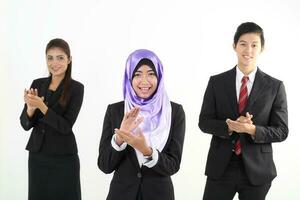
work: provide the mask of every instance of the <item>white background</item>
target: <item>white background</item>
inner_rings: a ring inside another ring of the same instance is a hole
[[[290,135],[285,142],[273,145],[274,155],[278,176],[273,182],[267,198],[273,200],[295,200],[300,199],[299,185],[300,181],[299,142],[298,127],[299,103],[299,69],[300,4],[298,0],[274,0],[270,1],[256,0],[248,1],[236,0],[212,0],[208,1],[172,0],[101,0],[70,1],[54,0],[50,1],[32,0],[0,0],[0,85],[1,89],[0,108],[1,113],[0,126],[0,200],[18,200],[27,199],[27,168],[28,152],[24,150],[30,133],[21,129],[19,118],[23,105],[23,89],[29,87],[33,79],[46,76],[45,47],[49,40],[58,37],[65,39],[70,45],[73,58],[73,78],[85,84],[85,94],[82,108],[74,127],[81,164],[81,176],[82,196],[84,200],[96,200],[105,199],[108,191],[111,175],[104,174],[97,167],[98,148],[104,115],[108,104],[122,100],[122,85],[125,62],[131,52],[140,48],[146,48],[154,51],[162,60],[165,70],[165,82],[170,99],[183,105],[186,113],[186,134],[181,169],[173,178],[176,200],[194,200],[202,198],[206,178],[204,174],[205,164],[211,136],[201,132],[198,127],[198,120],[204,92],[210,75],[216,74],[232,68],[236,63],[236,56],[232,48],[233,36],[238,25],[243,22],[253,21],[259,24],[265,31],[266,45],[259,61],[260,68],[272,76],[284,81],[288,98]]]

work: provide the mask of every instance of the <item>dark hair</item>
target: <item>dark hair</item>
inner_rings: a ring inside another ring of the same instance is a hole
[[[63,82],[63,89],[62,94],[59,100],[60,106],[61,104],[64,108],[66,105],[67,101],[69,97],[69,90],[72,78],[71,79],[72,61],[68,64],[64,79],[62,80]],[[46,55],[48,51],[48,50],[53,48],[57,48],[61,49],[67,56],[69,60],[71,58],[71,54],[69,46],[67,42],[62,39],[58,38],[50,40],[46,47]],[[50,76],[52,76],[51,73]]]
[[[234,36],[234,45],[236,46],[239,39],[243,34],[250,33],[255,33],[259,34],[261,42],[261,46],[263,49],[265,41],[264,36],[263,30],[260,26],[253,22],[246,22],[241,24],[240,24],[237,29]]]
[[[155,67],[153,63],[150,59],[146,58],[144,58],[140,60],[136,66],[134,70],[132,76],[132,80],[133,78],[135,73],[142,65],[146,65],[150,67],[154,72],[156,77],[157,77],[157,73]]]

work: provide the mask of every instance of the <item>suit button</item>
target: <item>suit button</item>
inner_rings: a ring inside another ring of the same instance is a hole
[[[233,143],[231,144],[235,144],[235,140],[230,141]]]
[[[143,177],[142,176],[142,175],[139,171],[137,174],[138,179],[139,178]]]
[[[45,133],[45,129],[42,129],[42,133]]]

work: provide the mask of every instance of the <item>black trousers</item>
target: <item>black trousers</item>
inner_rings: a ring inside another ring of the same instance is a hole
[[[264,200],[271,186],[271,182],[266,184],[257,186],[251,184],[246,174],[242,159],[242,158],[237,156],[233,154],[232,158],[224,174],[220,179],[216,180],[212,179],[208,177],[207,178],[204,194],[203,196],[203,200],[232,200],[237,192],[240,200]]]

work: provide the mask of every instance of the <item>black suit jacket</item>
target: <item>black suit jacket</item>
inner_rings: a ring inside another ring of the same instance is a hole
[[[62,107],[58,102],[62,92],[63,84],[61,83],[51,97],[46,103],[48,107],[48,110],[45,115],[43,114],[37,109],[31,118],[28,117],[26,103],[24,106],[20,119],[22,127],[27,131],[33,127],[26,149],[32,152],[42,152],[48,154],[72,154],[77,153],[77,147],[74,134],[73,135],[72,127],[75,122],[81,107],[83,99],[84,87],[82,84],[74,80],[71,80],[69,98],[65,107]],[[29,88],[34,88],[38,89],[38,95],[45,98],[51,81],[51,77],[35,79]]]
[[[174,194],[172,182],[170,176],[174,174],[179,170],[180,166],[183,145],[185,132],[185,115],[181,105],[171,102],[172,110],[172,119],[169,137],[163,150],[159,154],[158,164],[151,168],[144,166],[140,167],[134,149],[128,145],[125,150],[119,152],[114,149],[111,144],[112,137],[114,133],[114,128],[119,128],[124,114],[124,102],[120,102],[108,106],[104,120],[102,135],[99,148],[98,167],[105,173],[110,173],[114,171],[114,175],[110,185],[110,188],[107,200],[136,200],[137,195],[140,188],[143,200],[174,200]]]
[[[276,169],[274,164],[272,147],[271,143],[276,142],[280,142],[286,139],[288,134],[288,116],[286,95],[284,86],[282,82],[266,74],[258,68],[251,92],[248,99],[248,104],[244,110],[243,115],[247,112],[253,115],[253,124],[256,125],[256,134],[254,139],[248,134],[240,134],[240,138],[242,149],[242,156],[246,172],[251,183],[255,185],[260,185],[269,182],[276,177]],[[209,177],[215,179],[219,179],[223,174],[231,158],[235,138],[237,133],[233,133],[230,137],[228,133],[228,127],[225,121],[228,118],[235,120],[239,117],[238,110],[238,105],[236,91],[236,68],[235,68],[221,74],[213,76],[210,79],[204,96],[203,103],[199,119],[199,126],[202,131],[213,135],[208,155],[205,174]]]

